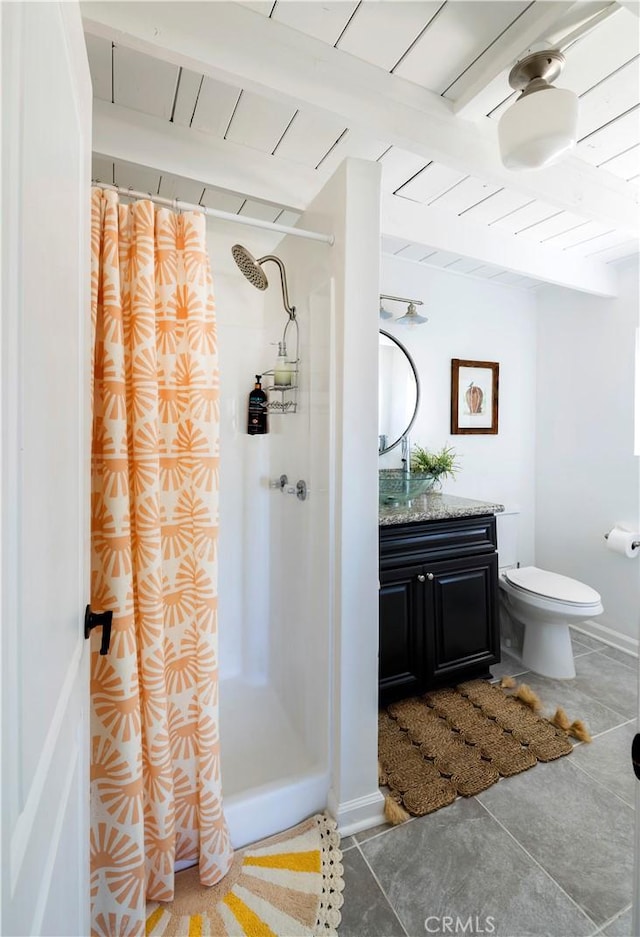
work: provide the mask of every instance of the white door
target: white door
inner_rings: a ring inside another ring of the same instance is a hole
[[[1,512],[1,591],[2,739],[1,934],[6,935],[85,935],[89,933],[88,838],[88,644],[83,637],[83,609],[88,597],[89,497],[89,220],[91,85],[77,3],[0,3],[2,103],[1,290],[2,304],[0,378]]]
[[[632,910],[632,935],[640,934],[640,659],[639,662],[639,671],[638,716],[637,731],[633,741],[632,750],[632,759],[633,769],[637,779],[635,795],[635,835]],[[634,454],[640,457],[640,320],[636,332],[635,381],[635,425]],[[639,524],[638,529],[640,529],[640,517]],[[638,480],[640,486],[640,476]]]
[[[631,934],[640,934],[640,781],[636,786],[635,809],[636,807],[635,820],[635,838],[634,861],[633,892],[632,921],[632,927]],[[640,770],[640,744],[634,740],[633,755],[634,753],[634,761],[638,766],[638,770]],[[640,726],[640,710],[638,726]],[[636,736],[637,741],[640,737]]]

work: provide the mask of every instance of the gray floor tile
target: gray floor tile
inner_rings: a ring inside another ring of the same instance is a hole
[[[432,933],[452,933],[443,918],[465,921],[472,917],[475,933],[493,933],[498,937],[540,935],[577,937],[593,933],[595,926],[480,805],[475,799],[459,799],[452,805],[362,844],[361,848],[388,898],[411,937]]]
[[[597,650],[607,646],[601,641],[589,635],[583,633],[573,628],[570,628],[572,639],[580,643],[582,645]]]
[[[632,933],[632,911],[630,907],[625,912],[609,925],[601,932],[604,937],[635,937]]]
[[[637,672],[613,659],[602,654],[591,654],[576,659],[576,683],[578,687],[606,706],[631,718],[637,717],[638,712],[637,698],[638,684]]]
[[[340,848],[343,852],[354,847],[356,843],[354,836],[349,836],[341,838]]]
[[[629,653],[613,647],[606,646],[599,651],[600,654],[615,660],[633,669],[637,674],[639,665],[638,658]]]
[[[594,739],[593,743],[577,746],[572,756],[576,764],[602,785],[633,807],[637,782],[631,766],[631,743],[636,731],[637,720],[612,730]]]
[[[393,828],[391,824],[387,823],[383,823],[355,834],[354,838],[358,843],[362,843],[369,839]]]
[[[571,633],[571,640],[574,657],[576,658],[585,654],[594,653],[597,649],[586,644],[584,644],[580,639],[584,636],[580,635],[576,636],[575,633]]]
[[[405,932],[393,911],[358,849],[354,848],[347,851],[343,856],[344,878],[345,882],[344,903],[341,911],[342,921],[338,929],[339,937],[405,937]]]
[[[505,676],[514,676],[523,673],[526,669],[520,661],[506,651],[502,650],[501,655],[501,661],[497,664],[491,665],[490,670],[494,678],[498,680]]]
[[[477,797],[523,846],[598,925],[602,925],[628,904],[631,898],[633,853],[633,810],[610,794],[573,764],[571,755],[552,763],[538,765],[529,772],[503,780]]]
[[[588,685],[577,678],[572,680],[556,680],[528,672],[518,678],[520,682],[528,685],[538,694],[543,706],[543,715],[549,718],[553,716],[558,706],[563,707],[571,720],[578,719],[584,721],[593,736],[619,725],[630,717],[621,712],[612,709],[593,698]],[[591,654],[576,659],[576,668],[580,665],[598,654]]]

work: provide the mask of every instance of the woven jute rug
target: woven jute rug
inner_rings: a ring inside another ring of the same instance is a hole
[[[503,777],[514,775],[532,767],[539,761],[547,762],[570,753],[573,747],[566,733],[535,713],[518,699],[508,696],[500,687],[481,680],[473,680],[455,687],[438,690],[392,704],[379,714],[379,758],[381,770],[380,782],[389,787],[392,798],[414,816],[422,816],[449,804],[459,795],[472,796],[484,790]]]
[[[326,815],[316,815],[291,829],[237,852],[230,870],[217,886],[207,887],[200,885],[197,867],[176,874],[175,899],[169,903],[148,902],[147,908],[146,936],[157,937],[237,937],[244,934],[253,937],[335,937],[341,917],[339,909],[343,902],[343,869],[339,835],[334,821]]]

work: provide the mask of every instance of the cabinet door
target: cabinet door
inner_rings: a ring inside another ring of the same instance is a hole
[[[448,677],[463,680],[471,676],[485,672],[490,664],[499,661],[499,627],[497,609],[497,553],[426,565],[426,628],[429,683],[442,683]]]
[[[404,566],[386,570],[381,573],[379,612],[379,700],[381,705],[421,692],[425,687],[424,584],[417,577],[424,575],[423,566]]]

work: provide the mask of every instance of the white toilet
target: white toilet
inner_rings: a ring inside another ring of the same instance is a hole
[[[577,623],[601,614],[603,610],[600,595],[587,585],[567,577],[533,567],[517,567],[519,510],[508,509],[496,516],[498,538],[501,636],[506,652],[520,657],[525,668],[541,675],[554,678],[574,678],[575,670],[569,628],[570,623]]]
[[[583,621],[603,613],[601,598],[597,591],[577,580],[532,566],[527,567],[502,569],[499,578],[499,582],[502,611],[524,626],[524,641],[522,651],[522,662],[527,669],[544,676],[555,678],[575,678],[575,668],[569,628],[569,623]]]

